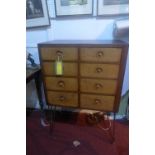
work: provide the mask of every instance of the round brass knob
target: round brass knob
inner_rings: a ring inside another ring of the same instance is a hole
[[[102,87],[103,86],[99,83],[98,83],[95,85],[97,89]]]
[[[101,100],[97,99],[96,98],[94,103],[96,104],[100,104],[101,102]]]
[[[57,50],[59,51],[56,51],[57,56],[62,57],[63,57],[63,51]]]
[[[100,73],[104,70],[102,68],[96,68],[97,73]]]
[[[103,51],[98,51],[97,54],[98,58],[99,57],[105,56],[104,55]]]
[[[65,99],[65,97],[64,96],[60,96],[59,99],[60,101],[64,101]]]
[[[58,86],[64,88],[65,86],[65,85],[64,81],[59,81],[58,84]]]

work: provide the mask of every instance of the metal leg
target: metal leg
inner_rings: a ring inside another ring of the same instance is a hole
[[[51,106],[50,115],[50,133],[52,133],[54,127],[55,115],[56,106],[52,106]],[[54,107],[54,109],[52,108]]]
[[[52,121],[53,117],[52,106],[48,106],[50,107],[50,133],[52,133],[53,125],[53,119]]]
[[[109,130],[110,140],[111,145],[113,142],[114,144],[115,138],[115,123],[116,113],[114,111],[113,116],[113,121],[111,122],[113,122],[111,126],[111,130]]]
[[[113,116],[114,116],[113,120],[112,133],[112,139],[111,143],[113,143],[115,140],[115,125],[116,113],[114,111]]]

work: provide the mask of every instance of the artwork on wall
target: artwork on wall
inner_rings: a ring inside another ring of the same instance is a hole
[[[50,22],[48,12],[47,4],[46,0],[26,0],[26,28],[31,28],[35,27],[46,26],[50,25]]]
[[[97,3],[98,10],[97,8],[97,13],[99,16],[102,15],[106,16],[113,15],[125,15],[129,14],[129,0],[98,0],[98,5]]]
[[[92,6],[93,0],[55,0],[56,14],[56,16],[60,16],[73,15],[87,15],[92,14]]]

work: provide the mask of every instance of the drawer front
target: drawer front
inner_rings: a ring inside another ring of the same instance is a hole
[[[47,93],[47,98],[48,104],[50,104],[64,106],[78,107],[78,95],[75,93],[58,92],[49,91]]]
[[[80,97],[81,102],[80,105],[81,108],[91,109],[98,110],[112,111],[113,109],[115,97],[113,96],[109,96],[97,95],[81,94]]]
[[[51,90],[55,90],[70,91],[77,91],[78,89],[78,82],[76,78],[68,78],[52,77],[45,77],[45,79],[46,89]]]
[[[81,48],[80,51],[80,57],[81,61],[85,61],[100,62],[113,62],[117,63],[120,62],[121,56],[121,48]]]
[[[80,84],[80,88],[81,92],[85,92],[96,93],[107,94],[114,95],[116,92],[117,81],[115,80],[104,80],[88,79],[81,79]]]
[[[83,77],[91,77],[106,78],[116,78],[118,77],[119,69],[119,65],[111,64],[89,64],[81,63],[80,66],[80,75]]]
[[[63,64],[63,75],[66,76],[77,76],[78,72],[78,67],[77,63],[73,63],[65,62]],[[45,76],[46,75],[56,75],[55,72],[55,63],[53,62],[43,62],[42,64]]]
[[[67,47],[61,47],[63,48],[55,47],[57,48],[51,47],[48,48],[44,47],[46,48],[41,48],[41,56],[42,60],[57,60],[59,55],[60,58],[61,56],[61,59],[65,61],[66,60],[76,61],[78,58],[78,50],[77,48]]]

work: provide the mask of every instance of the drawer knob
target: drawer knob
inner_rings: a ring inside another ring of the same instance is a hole
[[[104,55],[103,51],[98,51],[97,54],[98,58],[99,57],[105,56]]]
[[[102,68],[96,68],[97,73],[100,73],[104,70]]]
[[[65,86],[65,85],[64,81],[59,81],[58,84],[58,86],[64,88]]]
[[[60,96],[59,99],[60,101],[64,101],[65,99],[65,97],[64,96]]]
[[[101,100],[97,99],[96,98],[94,104],[100,104],[101,102]]]
[[[56,51],[57,56],[62,57],[63,55],[63,51],[57,50],[59,51]]]
[[[96,83],[98,84],[95,84],[95,86],[97,89],[102,88],[102,85],[100,83]]]

